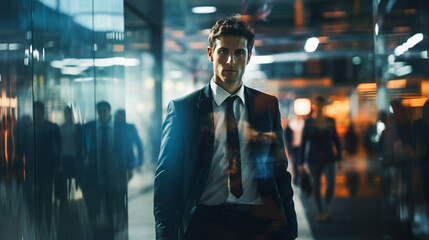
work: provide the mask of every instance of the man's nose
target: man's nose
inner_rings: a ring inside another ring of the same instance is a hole
[[[229,54],[227,61],[228,64],[232,64],[236,62],[235,61],[234,54],[230,53],[232,54]]]

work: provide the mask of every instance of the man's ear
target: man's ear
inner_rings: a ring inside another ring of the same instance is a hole
[[[250,61],[252,53],[252,51],[250,51],[247,58],[247,63],[246,66]]]
[[[213,54],[211,49],[208,45],[207,50],[207,52],[209,60],[212,62],[214,61],[213,58]]]

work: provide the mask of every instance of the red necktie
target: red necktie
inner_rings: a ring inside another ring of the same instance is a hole
[[[229,166],[228,170],[230,183],[230,190],[232,194],[238,198],[240,198],[243,193],[242,181],[241,176],[241,159],[239,137],[237,125],[237,122],[234,116],[233,105],[234,101],[239,97],[233,96],[226,99],[227,104],[226,108],[227,130],[227,155]]]

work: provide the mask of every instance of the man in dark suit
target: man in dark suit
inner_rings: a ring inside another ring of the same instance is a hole
[[[212,29],[209,38],[210,45],[207,49],[208,57],[213,64],[214,76],[209,84],[202,89],[169,103],[167,116],[163,124],[161,148],[155,176],[154,207],[157,239],[282,239],[295,239],[297,235],[297,226],[290,175],[287,171],[287,160],[284,147],[278,102],[276,98],[247,87],[243,85],[242,77],[251,55],[254,41],[254,33],[246,23],[237,18],[226,18],[218,21]]]

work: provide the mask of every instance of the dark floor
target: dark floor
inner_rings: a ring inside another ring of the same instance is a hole
[[[380,199],[374,198],[334,198],[331,204],[331,222],[318,223],[315,221],[317,214],[316,205],[312,197],[301,197],[302,202],[313,234],[314,239],[320,240],[343,239],[380,239],[381,233],[381,223],[380,219],[381,209],[381,203]]]

